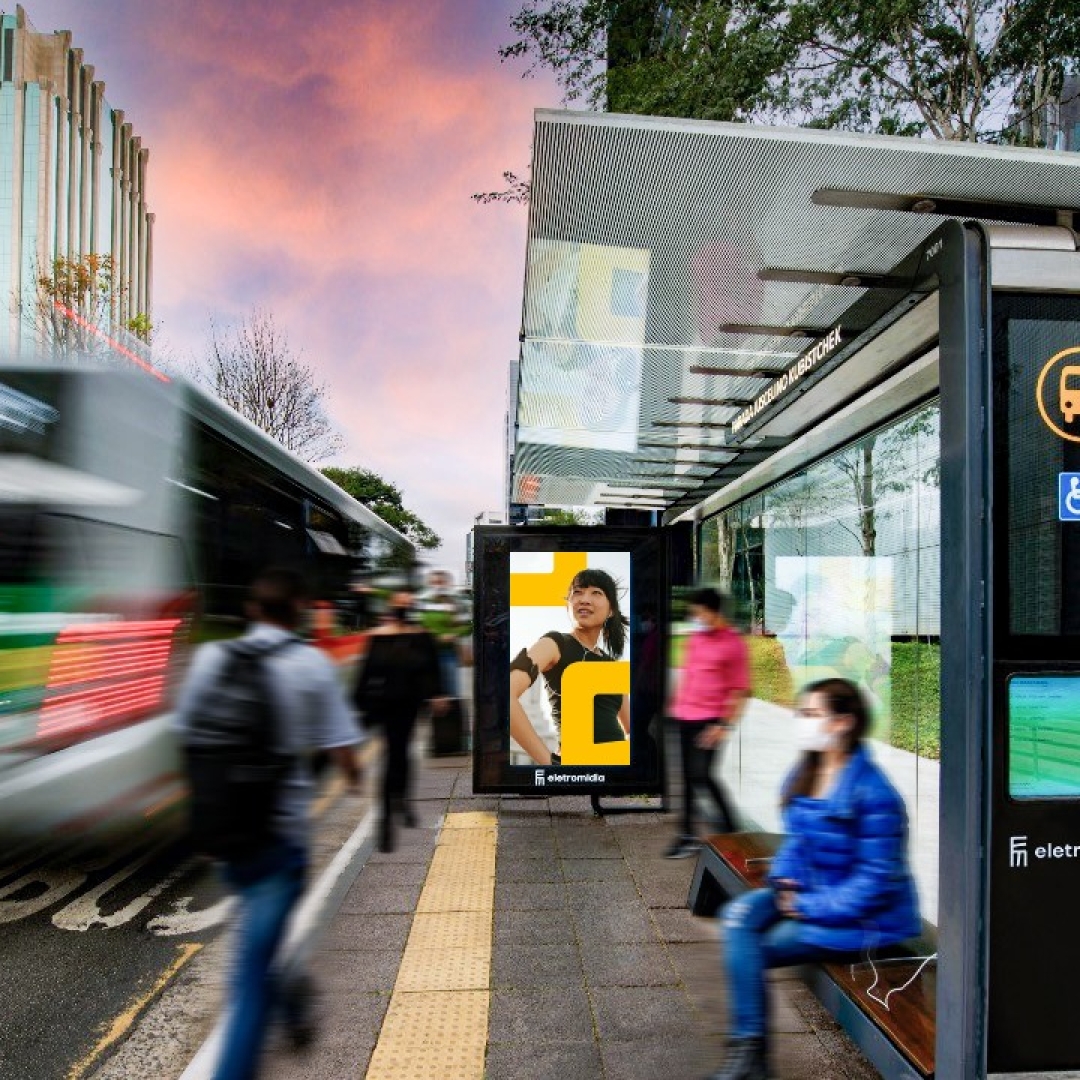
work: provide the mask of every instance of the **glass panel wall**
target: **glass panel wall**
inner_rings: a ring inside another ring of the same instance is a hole
[[[778,796],[782,779],[796,760],[791,715],[798,688],[811,680],[838,675],[858,681],[874,706],[873,752],[906,799],[911,821],[912,859],[920,889],[924,917],[936,923],[938,830],[940,533],[938,407],[933,402],[703,523],[700,540],[702,578],[732,594],[737,622],[748,630],[754,669],[753,699],[725,760],[725,773],[750,828],[780,830]]]

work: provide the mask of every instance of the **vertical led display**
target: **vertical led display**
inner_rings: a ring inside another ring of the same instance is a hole
[[[511,791],[534,788],[635,793],[659,792],[661,786],[659,708],[663,698],[662,640],[666,623],[665,544],[661,529],[506,528],[476,529],[475,587],[477,616],[475,626],[477,732],[474,742],[474,788],[479,791]]]

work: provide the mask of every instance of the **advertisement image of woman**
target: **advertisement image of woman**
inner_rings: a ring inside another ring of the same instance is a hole
[[[549,631],[530,647],[519,652],[510,665],[510,735],[537,765],[561,764],[558,752],[552,753],[533,727],[520,700],[525,691],[542,675],[554,723],[561,733],[561,713],[562,673],[572,664],[580,662],[609,662],[621,658],[626,646],[628,621],[620,608],[618,587],[614,578],[604,570],[590,568],[579,572],[572,580],[567,597],[567,608],[571,623],[570,632]],[[625,741],[629,735],[629,697],[621,694],[598,694],[595,698],[594,721],[594,742]]]

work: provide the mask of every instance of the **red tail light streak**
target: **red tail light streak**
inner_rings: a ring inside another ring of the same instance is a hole
[[[56,640],[37,730],[37,742],[53,745],[73,742],[86,735],[116,727],[143,717],[164,703],[168,664],[180,618],[149,621],[83,623],[66,626]]]

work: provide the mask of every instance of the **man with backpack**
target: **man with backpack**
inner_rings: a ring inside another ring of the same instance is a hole
[[[196,654],[178,698],[175,722],[185,751],[191,795],[192,842],[197,850],[222,860],[224,878],[239,900],[236,946],[229,996],[231,1006],[215,1080],[248,1080],[254,1075],[277,994],[274,961],[290,914],[302,894],[310,844],[308,814],[315,786],[310,763],[315,753],[325,752],[356,788],[360,778],[354,748],[362,740],[331,660],[296,636],[308,605],[302,577],[290,570],[276,569],[263,572],[252,585],[247,602],[250,629],[238,640],[206,644]],[[286,1017],[296,1043],[311,1037],[297,1000],[283,1002],[295,1011]]]

